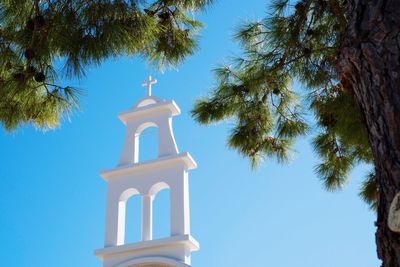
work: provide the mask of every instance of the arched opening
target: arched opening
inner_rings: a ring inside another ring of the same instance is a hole
[[[117,245],[122,245],[128,243],[139,241],[141,233],[140,231],[141,215],[141,198],[138,190],[131,188],[124,191],[121,195],[119,200],[118,211],[118,228]]]
[[[137,154],[138,158],[135,162],[141,162],[149,160],[153,160],[158,158],[158,128],[155,124],[151,123],[150,123],[143,125],[136,136],[136,142],[138,151]]]
[[[141,207],[142,203],[141,196],[139,195],[134,195],[127,200],[126,206],[125,231],[125,243],[132,243],[141,241]]]
[[[153,189],[151,193],[154,197],[153,202],[153,239],[158,239],[168,237],[171,235],[171,227],[170,194],[170,190],[169,186],[165,183],[161,182],[153,186],[152,189]]]

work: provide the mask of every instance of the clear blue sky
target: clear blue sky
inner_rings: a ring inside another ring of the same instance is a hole
[[[375,251],[374,232],[374,215],[357,195],[361,180],[368,170],[367,166],[357,168],[352,174],[351,181],[342,193],[326,193],[312,169],[317,161],[308,139],[299,140],[292,162],[288,165],[279,166],[273,161],[269,161],[255,172],[251,170],[247,161],[226,148],[225,136],[229,133],[230,123],[224,123],[208,127],[198,126],[189,115],[195,98],[206,94],[212,83],[212,69],[228,57],[240,52],[232,41],[233,30],[243,19],[261,18],[266,10],[266,1],[218,0],[206,13],[199,16],[207,25],[201,33],[200,50],[176,70],[157,73],[138,58],[120,58],[107,61],[99,67],[90,67],[86,78],[75,84],[85,90],[81,111],[75,113],[70,122],[65,121],[60,128],[44,133],[27,126],[11,134],[1,132],[0,140],[1,156],[0,181],[0,244],[1,266],[26,267],[101,267],[101,262],[93,254],[94,249],[102,247],[104,231],[106,184],[98,175],[99,171],[116,166],[124,137],[124,127],[115,114],[129,108],[146,93],[139,85],[150,73],[160,81],[154,88],[154,94],[165,99],[175,99],[183,114],[174,120],[175,135],[180,151],[189,151],[199,164],[199,168],[190,173],[190,190],[192,234],[200,242],[201,250],[193,255],[193,267],[256,267],[263,266],[286,267],[379,267]],[[155,203],[155,236],[161,236],[167,232],[167,207],[164,203],[169,194],[161,192]],[[139,205],[134,199],[128,203],[131,210],[128,214],[130,221],[129,240],[138,239],[138,219]],[[149,131],[142,146],[145,158],[152,154],[154,132]]]

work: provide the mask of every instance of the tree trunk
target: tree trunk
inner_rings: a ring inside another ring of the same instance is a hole
[[[374,159],[378,185],[378,205],[376,241],[378,257],[382,260],[382,267],[400,267],[400,234],[391,231],[388,227],[388,219],[389,207],[396,193],[400,191],[400,32],[400,0],[383,0],[379,1],[357,0],[350,0],[347,17],[348,23],[342,42],[343,45],[340,52],[338,66],[339,78],[346,89],[351,91],[361,111],[368,133]]]

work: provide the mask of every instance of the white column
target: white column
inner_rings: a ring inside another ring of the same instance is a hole
[[[125,233],[126,215],[126,201],[119,201],[118,206],[118,220],[117,239],[117,245],[123,245],[125,242]]]
[[[152,240],[152,208],[153,196],[147,195],[142,195],[142,241]]]
[[[135,132],[136,132],[137,125],[135,124],[131,124],[128,122],[126,126],[125,135],[125,140],[118,164],[120,166],[129,165],[137,162],[138,160],[138,150],[139,148],[137,146],[139,142],[138,141],[138,137]]]
[[[178,151],[176,143],[174,137],[172,127],[172,119],[171,117],[167,118],[167,117],[159,120],[158,125],[158,153],[159,157],[174,155],[178,154]]]
[[[139,134],[135,134],[134,136],[133,151],[133,163],[138,163],[139,161],[139,145],[140,141],[139,143],[140,136]]]
[[[115,196],[111,190],[109,189],[107,197],[106,221],[105,238],[105,247],[115,246],[120,244],[119,243],[120,241],[118,236],[119,234],[118,232],[119,224],[118,220],[120,215],[119,210],[119,200]]]
[[[177,235],[190,234],[190,222],[189,199],[188,176],[187,171],[183,170],[178,176],[174,183],[171,187],[171,209],[171,235]]]

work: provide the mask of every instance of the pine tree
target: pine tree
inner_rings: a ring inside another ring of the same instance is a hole
[[[177,64],[196,50],[196,34],[202,23],[189,16],[192,12],[203,10],[211,0],[161,0],[155,1],[125,0],[5,0],[0,2],[0,121],[7,130],[11,130],[24,123],[33,123],[36,127],[45,129],[54,127],[59,124],[61,118],[69,115],[72,110],[78,107],[79,89],[60,84],[62,78],[83,77],[87,66],[100,64],[105,59],[121,55],[136,55],[146,58],[158,67]]]
[[[274,0],[269,13],[263,20],[243,24],[234,36],[243,49],[243,56],[233,59],[230,65],[218,67],[215,71],[216,81],[210,96],[198,99],[192,112],[195,119],[202,124],[208,124],[227,119],[235,120],[235,124],[228,138],[228,145],[249,159],[254,167],[266,158],[275,157],[281,162],[287,160],[294,140],[302,135],[313,135],[313,145],[321,162],[314,169],[328,190],[339,190],[347,183],[349,171],[361,162],[373,165],[375,169],[365,178],[360,194],[378,213],[376,239],[379,255],[384,267],[400,267],[400,235],[389,230],[387,222],[389,207],[395,194],[400,191],[400,83],[400,1],[334,0],[304,0],[298,1]],[[303,90],[296,91],[291,87],[294,79],[302,84]],[[305,112],[311,111],[315,118],[312,123],[306,121]]]

